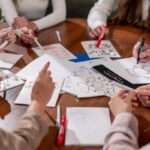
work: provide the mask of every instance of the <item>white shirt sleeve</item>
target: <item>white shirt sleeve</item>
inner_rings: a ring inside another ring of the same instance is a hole
[[[14,20],[18,15],[16,8],[14,4],[13,0],[1,0],[1,3],[2,11],[8,24],[11,26]]]
[[[38,20],[34,21],[34,22],[38,27],[39,30],[41,30],[48,27],[55,25],[65,20],[66,18],[66,5],[65,0],[52,0],[53,12],[50,14]]]
[[[116,5],[116,1],[114,0],[99,0],[99,1],[95,3],[94,7],[91,9],[89,14],[88,17],[87,21],[90,28],[94,29],[95,28],[102,25],[106,25],[107,23],[107,19],[109,15],[110,17],[111,12],[112,13],[114,5]]]

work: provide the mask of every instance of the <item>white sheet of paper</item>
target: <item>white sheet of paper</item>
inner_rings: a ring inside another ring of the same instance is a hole
[[[25,85],[24,86],[19,94],[16,99],[14,103],[17,104],[25,105],[29,105],[31,102],[31,95],[33,86],[35,82],[36,81],[26,81]],[[55,84],[55,87],[51,98],[48,104],[46,105],[49,107],[55,107],[59,96],[60,94],[61,88],[63,84],[63,79],[62,81]]]
[[[7,53],[2,53],[4,52],[0,53],[0,68],[7,69],[11,69],[17,62],[18,61],[20,60],[23,55],[19,55]]]
[[[52,74],[51,73],[54,82],[58,82],[65,78],[65,76],[68,76],[71,72],[68,70],[73,67],[68,68],[70,67],[68,66],[64,66],[68,64],[64,64],[63,61],[59,60],[56,58],[52,56],[50,56],[46,54],[45,54],[40,57],[36,59],[29,64],[27,66],[17,73],[17,77],[18,76],[26,80],[30,80],[31,81],[37,78],[38,75],[41,70],[47,62],[50,62],[50,67],[49,71],[50,70]]]
[[[130,58],[120,59],[121,60],[117,60],[114,62],[119,64],[122,69],[123,67],[126,72],[126,75],[127,73],[129,77],[130,76],[135,80],[132,80],[133,83],[142,84],[150,83],[150,63],[142,64],[141,63],[137,64],[136,65],[137,60],[135,58],[131,57]]]
[[[119,54],[110,41],[106,40],[103,40],[99,49],[98,47],[97,49],[96,45],[96,41],[85,41],[81,42],[82,45],[85,50],[90,58],[107,57],[105,56],[110,57],[117,58],[121,56]]]
[[[86,146],[103,145],[104,143],[104,139],[109,130],[111,126],[110,116],[108,108],[82,107],[72,107],[68,108],[67,109],[67,125],[66,136],[65,145],[69,146],[72,145]]]
[[[39,56],[43,56],[41,55],[46,54],[50,55],[63,59],[68,60],[72,59],[76,59],[76,56],[74,55],[62,45],[58,43],[59,44],[54,44],[43,46],[43,47],[45,51],[40,50],[42,49],[37,48],[33,48],[34,52]]]

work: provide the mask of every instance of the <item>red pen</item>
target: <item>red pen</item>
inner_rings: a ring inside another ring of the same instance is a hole
[[[66,115],[62,115],[64,116],[61,116],[60,127],[57,138],[57,145],[64,145],[65,141],[65,134],[67,123]]]
[[[96,47],[99,48],[103,39],[105,35],[106,32],[107,34],[108,30],[106,27],[103,27],[101,28],[102,32],[98,38],[97,40]]]

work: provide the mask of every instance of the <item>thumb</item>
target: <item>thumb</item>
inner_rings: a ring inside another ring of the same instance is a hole
[[[136,92],[132,91],[131,90],[128,94],[128,95],[125,99],[126,103],[128,104],[132,104],[132,101],[136,95]]]

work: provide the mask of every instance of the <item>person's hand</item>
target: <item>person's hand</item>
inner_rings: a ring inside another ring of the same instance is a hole
[[[9,42],[10,43],[14,43],[16,40],[16,35],[14,31],[10,28],[4,28],[0,30],[0,36],[1,42],[4,42],[5,40]]]
[[[31,98],[32,100],[31,105],[33,109],[33,105],[34,107],[34,111],[42,112],[44,111],[46,106],[50,99],[53,92],[54,87],[54,83],[52,82],[51,75],[50,71],[48,71],[49,65],[49,63],[47,63],[44,67],[39,74],[39,75],[33,87],[32,92]]]
[[[98,26],[98,27],[94,29],[90,29],[89,34],[93,39],[95,39],[99,37],[100,36],[104,35],[108,33],[108,28],[104,26]]]
[[[139,55],[140,58],[140,62],[143,63],[150,62],[150,44],[145,44],[144,47],[144,51],[140,53],[140,57]],[[140,43],[138,42],[137,42],[134,47],[133,50],[133,58],[134,56],[137,60],[138,55],[138,51]]]
[[[37,25],[33,22],[29,21],[27,18],[23,17],[16,17],[14,20],[13,27],[16,29],[24,28],[25,27],[32,30],[32,32],[34,32],[38,31],[38,29]]]
[[[133,101],[136,97],[136,93],[133,91],[128,91],[123,90],[119,91],[111,100],[110,99],[109,106],[112,112],[115,117],[120,113],[125,112],[132,112],[132,99]]]
[[[28,27],[29,23],[28,19],[24,18],[26,17],[19,17],[21,16],[17,17],[14,19],[13,26],[13,28],[17,29],[25,27]]]
[[[141,102],[144,107],[150,107],[150,85],[144,85],[146,86],[142,86],[138,88],[135,90],[138,96],[138,100]]]
[[[31,29],[24,27],[19,29],[19,34],[18,35],[21,40],[26,44],[30,44],[31,45],[34,41],[35,36],[33,31]]]

